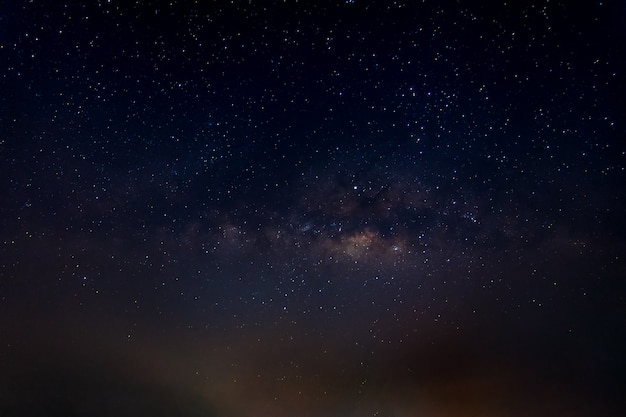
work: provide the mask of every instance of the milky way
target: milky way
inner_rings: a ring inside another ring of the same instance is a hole
[[[622,415],[624,411],[624,277],[626,273],[624,56],[626,12],[620,2],[530,2],[526,5],[488,5],[471,1],[208,2],[110,1],[48,3],[18,0],[0,9],[0,416],[143,415],[216,416],[483,416]]]

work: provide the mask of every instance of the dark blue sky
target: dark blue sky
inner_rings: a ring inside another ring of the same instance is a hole
[[[623,413],[625,231],[625,12],[622,2],[529,1],[525,5],[421,1],[266,2],[112,1],[76,2],[18,1],[0,5],[0,373],[0,416],[87,415],[276,416],[619,415]]]

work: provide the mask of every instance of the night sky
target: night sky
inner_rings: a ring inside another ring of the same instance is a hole
[[[410,417],[485,416],[620,416],[626,412],[626,23],[624,1],[228,1],[0,1],[0,416]]]

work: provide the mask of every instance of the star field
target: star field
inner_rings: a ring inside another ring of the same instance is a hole
[[[216,416],[476,416],[621,415],[624,411],[624,330],[626,115],[624,53],[626,10],[619,2],[510,2],[296,1],[102,1],[49,3],[33,0],[0,5],[0,412],[0,416],[143,415]]]

